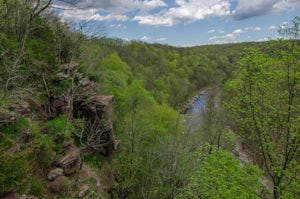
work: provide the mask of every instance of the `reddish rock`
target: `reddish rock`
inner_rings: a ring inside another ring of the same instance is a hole
[[[67,152],[67,154],[62,157],[58,162],[58,163],[64,170],[64,174],[67,175],[71,175],[75,173],[76,171],[80,169],[82,162],[82,160],[80,156],[80,152],[79,150],[74,144],[70,143],[66,143],[64,146],[64,148]]]
[[[69,118],[73,116],[84,118],[86,125],[84,131],[79,135],[83,148],[90,154],[96,154],[94,153],[102,154],[110,159],[114,156],[114,152],[120,143],[115,141],[113,128],[109,113],[109,108],[113,101],[114,97],[101,95],[99,93],[96,82],[92,81],[81,73],[77,72],[76,67],[79,64],[73,63],[61,64],[61,70],[57,74],[57,79],[52,81],[56,82],[56,83],[70,77],[74,77],[74,85],[76,89],[74,94],[71,87],[60,95],[50,97],[50,106],[51,108],[50,119],[62,114],[65,115]],[[78,167],[81,163],[81,159],[79,157],[79,153],[77,149],[70,147],[68,154],[59,160],[59,164],[63,165],[64,171],[67,176],[75,172]],[[71,110],[74,115],[69,115]],[[90,142],[91,138],[96,141]]]

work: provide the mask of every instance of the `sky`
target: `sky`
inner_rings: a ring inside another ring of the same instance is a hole
[[[58,2],[53,6],[58,12],[59,17],[64,21],[89,22],[95,27],[101,27],[106,37],[117,38],[130,41],[132,40],[150,43],[157,43],[166,44],[174,46],[196,46],[200,45],[230,43],[249,41],[264,41],[279,38],[278,29],[282,26],[288,23],[297,16],[300,16],[300,0],[73,0],[72,5],[64,3]]]

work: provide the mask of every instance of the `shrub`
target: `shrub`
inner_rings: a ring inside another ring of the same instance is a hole
[[[5,155],[3,151],[0,151],[0,195],[9,192],[14,191],[23,192],[26,187],[26,182],[29,177],[28,173],[30,172],[30,167],[29,163],[26,159],[27,154],[25,152],[19,153],[15,155],[6,154]]]
[[[31,187],[29,193],[30,194],[36,196],[40,198],[42,198],[44,192],[44,188],[42,183],[41,181],[37,179],[33,179],[31,182]]]
[[[93,155],[89,155],[91,156],[85,156],[84,158],[84,162],[86,163],[92,167],[100,169],[102,167],[102,163],[103,161],[101,157],[99,156]]]
[[[1,132],[3,137],[0,140],[0,146],[10,147],[19,140],[17,139],[19,134],[25,131],[28,126],[28,122],[24,119],[23,119],[14,124],[0,126],[0,132]]]
[[[48,133],[52,136],[54,141],[57,143],[63,143],[66,139],[70,139],[72,134],[73,126],[67,121],[66,117],[61,115],[52,120],[47,122],[45,126],[46,126]]]

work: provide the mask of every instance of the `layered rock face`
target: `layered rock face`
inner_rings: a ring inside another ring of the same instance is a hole
[[[95,82],[90,80],[81,73],[76,71],[77,63],[70,63],[61,66],[61,71],[56,74],[56,79],[54,79],[54,83],[60,84],[67,81],[69,85],[67,89],[59,94],[53,95],[50,96],[50,112],[49,116],[53,118],[59,115],[66,115],[69,119],[74,118],[80,118],[84,120],[84,125],[81,131],[75,133],[79,139],[82,147],[86,154],[102,154],[111,160],[120,142],[115,140],[113,128],[109,113],[109,108],[113,100],[113,96],[106,96],[100,95]]]
[[[38,85],[37,90],[41,88],[46,90],[46,95],[41,99],[37,93],[32,92],[32,95],[22,93],[22,96],[18,98],[5,110],[0,110],[0,124],[14,124],[19,118],[24,118],[30,122],[34,120],[40,121],[44,123],[63,115],[71,122],[74,127],[72,131],[72,139],[64,140],[59,144],[59,148],[54,155],[51,167],[42,181],[48,181],[46,188],[49,191],[50,197],[71,192],[72,197],[80,198],[84,198],[89,195],[90,190],[96,190],[97,194],[104,195],[112,191],[116,185],[114,174],[110,163],[114,156],[120,142],[115,139],[113,127],[110,117],[109,110],[110,106],[113,102],[114,96],[109,96],[101,95],[95,82],[91,80],[83,74],[77,71],[77,63],[68,63],[60,66],[60,69],[54,77],[44,79],[44,85]],[[28,131],[24,131],[20,136],[21,143],[16,144],[5,151],[10,154],[16,154],[33,145],[33,136],[29,128]],[[103,165],[107,165],[104,169],[100,169],[101,176],[86,165],[83,164],[83,160],[86,155],[101,155],[104,159]],[[22,196],[15,192],[5,195],[6,199],[33,198],[37,198],[33,196]],[[94,187],[87,181],[91,179],[97,182]],[[3,134],[0,131],[0,140]],[[44,130],[43,133],[50,133]],[[19,96],[16,91],[15,96]]]
[[[120,142],[115,140],[113,127],[109,113],[109,108],[113,101],[114,97],[112,96],[108,96],[100,95],[95,82],[86,77],[81,73],[76,70],[77,64],[75,63],[70,63],[61,66],[61,70],[56,74],[56,78],[52,80],[54,84],[58,84],[67,83],[68,87],[60,93],[52,94],[49,97],[49,108],[48,119],[54,118],[60,115],[64,115],[69,119],[76,120],[78,117],[82,122],[79,128],[73,133],[79,142],[81,150],[72,142],[63,143],[60,154],[65,154],[53,162],[54,167],[48,174],[48,179],[50,182],[50,189],[55,193],[59,194],[63,192],[67,189],[66,184],[72,176],[80,171],[83,162],[82,157],[86,155],[103,155],[109,163],[113,158]],[[91,188],[85,184],[78,184],[78,197],[82,197],[88,193]],[[114,175],[112,175],[110,180],[114,182]],[[108,190],[114,189],[112,187],[105,188]]]

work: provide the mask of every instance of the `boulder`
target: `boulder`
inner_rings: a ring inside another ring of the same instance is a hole
[[[63,169],[59,168],[57,168],[52,170],[48,173],[47,177],[49,181],[52,181],[56,179],[57,177],[62,176],[64,172]]]
[[[79,187],[79,191],[78,196],[80,198],[84,197],[88,192],[90,189],[88,185],[83,185]]]
[[[66,175],[71,175],[75,173],[76,171],[80,169],[82,162],[82,160],[80,156],[80,152],[78,148],[72,143],[65,143],[63,147],[67,151],[66,155],[65,155],[58,161],[58,165],[63,168],[65,176]]]
[[[68,178],[64,176],[60,176],[58,177],[51,183],[50,188],[54,193],[62,194],[67,192],[70,187],[70,182]]]
[[[56,74],[57,80],[59,81],[64,80],[70,78],[70,75],[62,72],[60,72]]]
[[[85,86],[89,85],[90,83],[90,81],[88,77],[84,77],[86,78],[82,78],[79,82],[79,85],[84,87]]]

